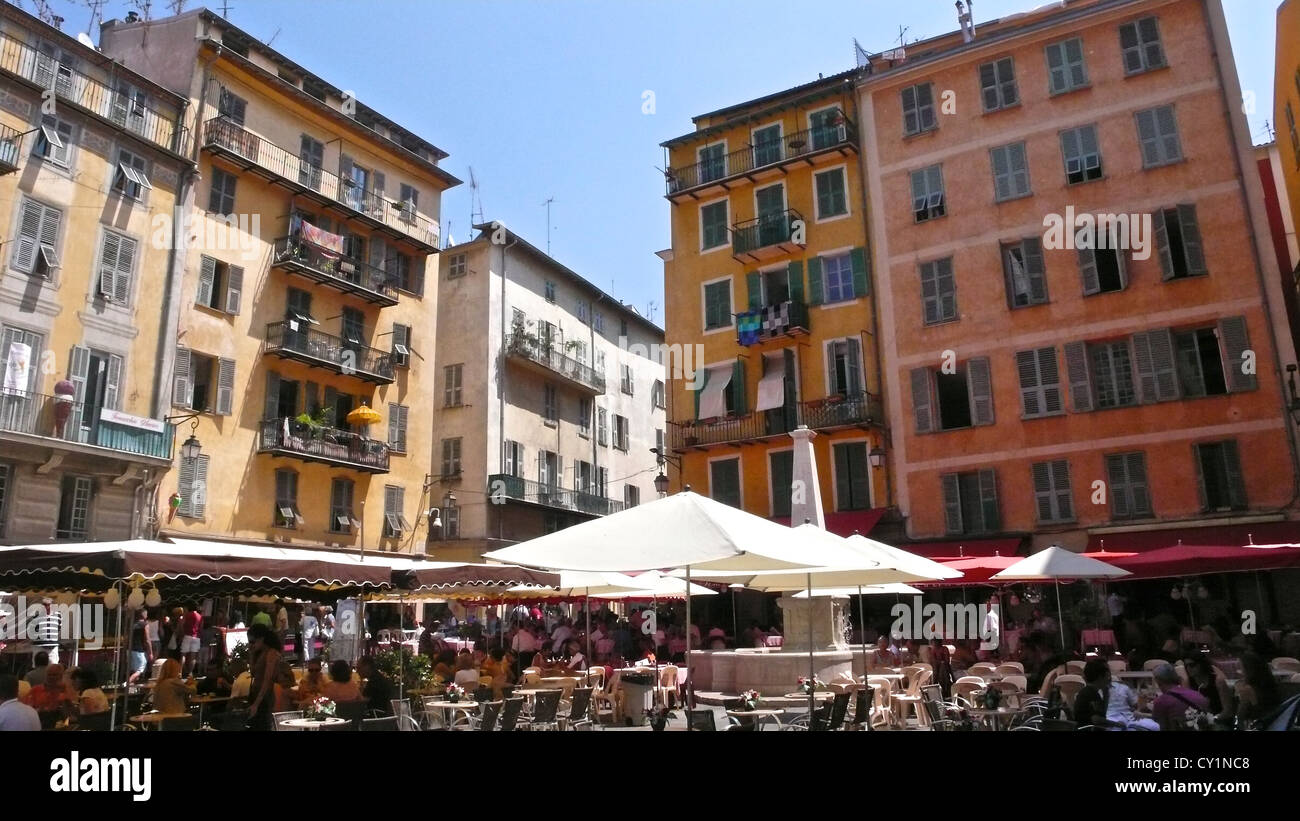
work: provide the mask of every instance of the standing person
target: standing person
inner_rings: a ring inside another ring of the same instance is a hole
[[[146,626],[146,635],[150,648],[150,658],[156,658],[160,655],[161,647],[161,625],[157,609],[151,609],[147,611]]]
[[[146,610],[138,610],[129,635],[129,674],[128,681],[133,682],[143,674],[147,676],[147,672],[155,656],[154,649],[155,644],[148,639],[148,615]]]
[[[30,686],[34,687],[44,683],[46,678],[47,669],[50,662],[49,654],[44,651],[40,651],[35,654],[34,661],[34,667],[25,675],[24,679]]]
[[[181,625],[184,615],[184,608],[176,607],[170,613],[168,618],[164,620],[162,632],[163,655],[169,658],[179,659],[181,652]]]
[[[178,645],[182,662],[182,677],[188,677],[192,672],[199,652],[202,646],[201,633],[203,618],[194,605],[185,607],[180,626],[180,637]]]
[[[35,732],[41,730],[40,718],[36,710],[18,700],[18,677],[4,673],[0,678],[0,731],[28,731]]]
[[[276,601],[275,630],[278,636],[280,642],[279,649],[283,649],[285,641],[290,631],[290,616],[288,608],[283,600]]]
[[[981,636],[982,642],[980,646],[979,658],[984,659],[997,657],[1001,643],[1001,625],[1000,600],[996,593],[989,596],[986,612],[982,626]]]
[[[1237,726],[1241,729],[1249,729],[1251,723],[1268,715],[1277,707],[1281,699],[1276,680],[1267,664],[1259,654],[1248,652],[1242,656],[1242,677],[1236,684],[1236,694],[1238,702],[1237,715]]]
[[[314,612],[305,610],[300,622],[300,627],[303,645],[303,661],[310,661],[315,655],[315,644],[319,629],[319,621]]]
[[[511,648],[516,654],[518,664],[523,664],[525,659],[531,660],[537,648],[537,642],[530,630],[525,627],[517,632],[511,643]],[[517,677],[521,676],[523,668],[518,668],[514,671]]]
[[[394,682],[379,670],[372,656],[364,656],[358,662],[357,671],[364,680],[364,687],[361,696],[366,700],[368,708],[390,716],[393,712],[392,703],[397,697],[397,688]]]
[[[250,649],[250,672],[252,680],[249,711],[251,728],[258,730],[271,730],[274,704],[274,684],[283,652],[276,645],[276,634],[265,625],[255,624],[249,629]]]

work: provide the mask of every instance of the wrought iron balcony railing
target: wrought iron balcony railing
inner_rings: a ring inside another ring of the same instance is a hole
[[[806,239],[802,234],[807,228],[800,213],[792,208],[770,213],[733,225],[731,230],[732,236],[733,256],[760,259],[767,255],[784,252],[791,252],[806,245]]]
[[[802,402],[792,406],[709,420],[693,420],[669,423],[670,445],[675,451],[725,444],[748,442],[789,433],[801,423],[814,430],[824,430],[850,426],[859,427],[883,425],[883,406],[877,394],[862,393]]]
[[[384,270],[355,259],[326,252],[310,243],[285,236],[275,241],[271,266],[283,268],[344,292],[356,295],[369,302],[387,306],[399,304],[398,290],[392,277]]]
[[[391,352],[378,350],[356,342],[315,330],[307,320],[287,319],[279,322],[268,323],[266,333],[266,352],[292,359],[378,384],[387,384],[395,381]]]
[[[855,150],[857,142],[856,127],[846,118],[842,123],[807,129],[783,136],[782,140],[758,144],[690,165],[669,169],[666,176],[666,194],[670,197],[707,185],[720,184],[749,173],[830,149]]]
[[[352,432],[305,424],[294,419],[282,418],[261,421],[257,451],[293,457],[312,462],[317,462],[352,468],[373,473],[386,473],[389,469],[389,448],[387,444]]]
[[[168,423],[138,418],[87,406],[82,402],[60,403],[52,396],[16,391],[0,392],[0,431],[41,437],[63,443],[104,448],[125,455],[171,460],[174,440],[174,426]]]
[[[590,366],[564,354],[546,345],[541,341],[530,336],[513,334],[508,338],[506,350],[508,354],[536,364],[557,375],[562,376],[578,386],[589,389],[602,395],[606,389],[605,377]]]
[[[24,134],[8,126],[0,125],[0,175],[5,175],[17,171],[22,151]]]
[[[503,498],[526,502],[598,516],[608,515],[624,509],[625,503],[601,496],[576,490],[570,490],[505,474],[496,474],[488,476],[488,493],[494,500]]]

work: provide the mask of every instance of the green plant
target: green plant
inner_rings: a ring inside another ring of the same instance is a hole
[[[383,650],[373,657],[377,669],[392,681],[402,681],[402,689],[423,689],[432,678],[432,660],[426,655],[412,653],[408,648]]]
[[[324,430],[333,426],[334,408],[320,407],[314,415],[304,412],[299,414],[294,421],[307,427],[314,436],[319,436]]]

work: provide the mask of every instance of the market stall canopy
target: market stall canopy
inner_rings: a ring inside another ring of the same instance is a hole
[[[822,543],[814,545],[793,535],[793,530],[689,491],[685,491],[486,554],[492,560],[551,569],[628,572],[683,567],[728,571],[788,570],[835,564],[843,559],[842,551]]]
[[[1102,561],[1085,556],[1054,545],[1018,561],[990,577],[994,581],[1039,581],[1093,579],[1113,579],[1131,575],[1128,571]]]
[[[857,587],[829,588],[813,588],[811,597],[845,597],[857,595],[911,595],[924,593],[920,589],[907,584],[899,583],[886,584]],[[793,594],[793,598],[808,598],[810,593],[806,590]]]
[[[1114,560],[1113,564],[1131,573],[1133,579],[1146,579],[1176,577],[1216,573],[1286,569],[1300,567],[1300,547],[1179,545],[1145,552]]]
[[[638,589],[612,592],[592,593],[593,598],[610,599],[661,599],[684,598],[687,590],[687,584],[684,579],[669,576],[658,571],[649,571],[630,578],[632,582],[640,585]],[[717,591],[691,582],[689,586],[690,596],[716,595]]]

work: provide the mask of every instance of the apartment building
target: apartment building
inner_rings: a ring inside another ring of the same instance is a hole
[[[1295,442],[1283,390],[1283,368],[1293,360],[1283,299],[1222,10],[1218,0],[1076,0],[914,44],[871,65],[858,87],[874,263],[897,499],[913,539],[951,539],[969,546],[994,535],[1031,536],[1034,549],[1055,542],[1077,549],[1123,531],[1250,522],[1285,515],[1296,489]],[[1075,242],[1076,215],[1118,215],[1117,228],[1141,228],[1142,235],[1085,230],[1080,236],[1108,242]]]
[[[671,372],[669,440],[682,465],[677,483],[763,517],[790,516],[793,457],[791,431],[803,424],[816,432],[814,446],[830,530],[868,532],[891,495],[884,465],[883,407],[873,305],[874,286],[866,232],[855,83],[857,71],[848,71],[695,117],[693,131],[662,143],[667,155],[666,196],[671,208],[672,247],[665,252],[666,334],[670,349],[689,352]]]
[[[96,51],[8,3],[0,6],[0,220],[5,229],[0,250],[0,359],[5,370],[0,406],[0,542],[14,544],[135,538],[151,535],[156,492],[172,464],[174,429],[166,420],[168,386],[154,374],[160,347],[168,342],[158,318],[164,289],[180,277],[166,232],[157,235],[158,218],[167,222],[190,184],[191,164],[183,153],[188,137],[184,116],[187,100],[106,59]]]
[[[426,290],[426,272],[437,271],[440,192],[460,182],[437,165],[446,153],[206,9],[158,20],[104,23],[101,35],[103,53],[150,76],[188,100],[187,121],[200,180],[185,208],[194,217],[182,277],[162,296],[171,347],[157,366],[168,378],[173,415],[188,415],[203,452],[180,458],[172,485],[172,514],[163,527],[166,534],[377,550],[424,551],[429,468],[434,441],[426,410],[436,397],[434,289]]]
[[[433,403],[433,427],[436,436],[432,504],[440,509],[441,529],[431,532],[430,552],[441,560],[477,560],[484,551],[535,537],[655,498],[654,479],[663,465],[652,449],[664,447],[666,394],[661,352],[663,330],[499,223],[483,223],[476,239],[443,250],[437,285],[438,329],[435,363],[441,391]]]
[[[1278,6],[1276,18],[1276,49],[1273,123],[1279,150],[1279,164],[1290,209],[1290,225],[1300,225],[1300,0],[1285,0]]]

